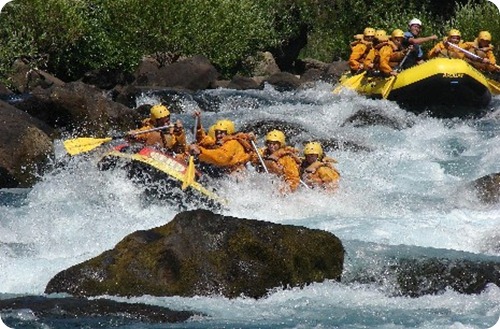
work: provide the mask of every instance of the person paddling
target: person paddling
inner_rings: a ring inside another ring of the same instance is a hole
[[[234,123],[230,120],[224,119],[216,122],[213,127],[216,140],[212,143],[207,143],[205,147],[196,143],[189,145],[188,149],[190,154],[197,156],[200,164],[209,165],[201,169],[206,171],[213,177],[219,177],[225,174],[232,174],[244,170],[247,162],[249,162],[254,151],[250,141],[254,134],[240,133],[236,132]],[[207,135],[206,137],[212,138]]]
[[[468,61],[477,69],[484,72],[500,72],[500,68],[496,64],[496,58],[493,52],[494,47],[491,43],[492,39],[490,32],[486,31],[480,31],[477,37],[474,41],[470,42],[465,42],[462,47],[466,50],[478,56],[479,57],[471,58],[466,55],[466,60]]]
[[[186,149],[186,138],[182,123],[179,119],[174,125],[170,125],[170,112],[167,107],[161,104],[158,104],[151,107],[150,112],[150,117],[144,120],[141,128],[129,132],[124,138],[130,142],[140,142],[146,145],[160,148],[170,154],[180,158],[184,158]],[[163,127],[167,127],[169,129],[153,131],[145,133],[139,133],[142,131],[151,130],[152,128]]]
[[[351,54],[348,61],[349,66],[352,74],[357,74],[361,72],[365,69],[364,62],[369,52],[372,47],[375,34],[376,30],[370,27],[364,28],[363,39],[353,46],[352,49]]]
[[[335,159],[325,156],[322,146],[319,142],[309,142],[304,147],[303,153],[304,157],[301,164],[300,170],[301,174],[301,178],[307,186],[313,188],[317,187],[322,188],[328,191],[335,191],[338,187],[338,183],[340,178],[340,174],[334,166],[337,161]]]
[[[464,53],[460,51],[453,47],[449,47],[449,43],[453,44],[459,47],[461,46],[461,32],[456,29],[451,29],[448,33],[447,37],[442,41],[438,43],[429,51],[428,56],[429,59],[437,57],[453,58],[457,58],[461,59],[464,58]]]
[[[300,183],[300,174],[299,170],[300,160],[297,149],[286,145],[285,134],[279,130],[273,130],[267,133],[265,140],[266,147],[259,150],[259,154],[257,154],[252,158],[252,162],[258,171],[264,171],[274,174],[283,179],[284,185],[280,186],[280,191],[284,194],[296,191]],[[263,163],[260,162],[262,158]]]

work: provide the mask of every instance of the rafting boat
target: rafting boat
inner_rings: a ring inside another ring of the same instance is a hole
[[[205,208],[214,210],[219,209],[225,205],[226,201],[197,181],[190,182],[189,186],[183,189],[183,183],[188,170],[187,164],[173,157],[154,148],[141,145],[127,144],[122,144],[115,147],[104,155],[98,162],[98,166],[100,170],[109,170],[118,167],[125,169],[130,179],[145,186],[147,195],[153,197],[164,200],[180,209],[186,209],[187,205],[194,205]],[[197,178],[202,175],[197,171]]]
[[[359,93],[372,98],[382,98],[385,87],[386,98],[396,102],[406,109],[418,114],[427,111],[438,117],[456,117],[479,116],[486,111],[493,94],[500,94],[497,81],[487,79],[482,73],[463,60],[459,59],[436,58],[404,70],[399,73],[395,79],[378,77],[372,77],[367,74],[359,74],[356,83],[351,83],[357,78],[349,74],[344,75],[340,80],[340,86],[355,90]]]

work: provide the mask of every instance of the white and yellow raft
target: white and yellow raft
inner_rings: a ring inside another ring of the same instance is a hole
[[[119,166],[126,169],[129,177],[135,182],[139,182],[147,186],[147,191],[157,197],[169,201],[180,208],[185,208],[186,205],[194,203],[212,209],[217,209],[227,205],[227,201],[197,181],[192,181],[186,189],[182,188],[183,182],[188,169],[186,164],[169,155],[150,147],[136,147],[137,145],[122,144],[117,146],[107,153],[99,160],[98,165],[101,170],[108,170]]]

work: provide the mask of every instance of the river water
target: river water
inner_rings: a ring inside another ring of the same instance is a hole
[[[332,85],[321,83],[314,88],[292,92],[278,92],[271,88],[250,91],[210,90],[197,95],[205,99],[217,99],[217,113],[203,113],[203,123],[207,126],[220,118],[231,118],[239,127],[259,121],[284,121],[304,129],[295,140],[315,138],[338,140],[342,147],[327,151],[328,155],[338,160],[337,166],[342,176],[339,191],[331,196],[318,191],[302,190],[287,197],[279,197],[265,175],[250,173],[248,180],[236,183],[230,180],[220,182],[218,193],[229,200],[229,206],[222,214],[326,230],[338,236],[344,243],[346,255],[342,282],[321,282],[302,288],[276,289],[260,300],[245,298],[228,299],[220,296],[186,298],[143,296],[129,299],[108,297],[120,301],[139,302],[168,307],[175,310],[189,310],[204,314],[182,324],[160,325],[133,322],[119,323],[102,319],[98,328],[368,328],[382,329],[419,328],[481,329],[493,327],[500,315],[500,288],[491,284],[480,294],[468,295],[449,290],[416,298],[406,297],[396,294],[393,277],[384,270],[389,264],[392,255],[403,254],[419,257],[426,255],[500,261],[500,205],[482,205],[468,187],[468,182],[488,174],[500,172],[500,97],[494,97],[489,114],[480,119],[438,119],[406,112],[393,102],[367,99],[349,92],[339,95],[332,95]],[[31,189],[0,189],[0,299],[28,295],[42,295],[47,282],[58,272],[110,249],[126,235],[136,230],[147,229],[168,223],[178,211],[162,204],[146,204],[141,197],[141,187],[133,185],[120,171],[99,172],[92,157],[79,157],[48,173]],[[92,328],[96,323],[83,318],[70,322],[47,322],[37,318],[28,310],[1,313],[2,319],[9,326],[19,328]],[[361,109],[375,111],[391,118],[397,128],[381,124],[365,126],[347,122],[348,118]],[[180,99],[185,114],[172,116],[183,119],[187,128],[194,123],[190,115],[197,105],[192,99]],[[162,99],[157,95],[144,95],[137,100],[138,105]],[[65,156],[61,141],[55,143],[57,160]],[[353,144],[364,146],[360,150],[348,146]]]

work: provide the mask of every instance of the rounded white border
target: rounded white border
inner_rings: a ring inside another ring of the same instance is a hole
[[[0,0],[0,11],[2,10],[6,3],[10,2],[12,0]]]
[[[0,316],[0,329],[13,329],[4,324]]]
[[[494,4],[495,4],[495,5],[499,11],[500,14],[500,0],[488,0],[491,2]]]

